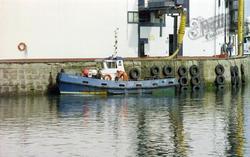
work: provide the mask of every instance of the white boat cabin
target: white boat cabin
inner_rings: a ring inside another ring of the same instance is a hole
[[[125,72],[123,61],[122,59],[108,59],[103,61],[103,66],[101,70],[100,69],[101,75],[102,75],[104,79],[109,80],[115,80],[115,78],[117,75],[117,71],[120,71]]]

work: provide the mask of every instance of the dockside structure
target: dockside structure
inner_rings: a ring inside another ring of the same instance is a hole
[[[225,45],[230,43],[232,45],[231,54],[235,56],[238,52],[237,44],[237,20],[238,0],[211,0],[207,1],[195,0],[101,0],[103,1],[95,0],[90,1],[84,0],[77,0],[73,1],[69,0],[37,0],[33,1],[25,0],[0,0],[0,35],[0,59],[21,59],[26,58],[30,59],[37,58],[99,58],[106,57],[117,52],[119,56],[125,57],[160,56],[170,56],[176,48],[178,23],[180,22],[180,14],[177,10],[183,6],[187,11],[187,16],[186,33],[184,39],[183,48],[179,53],[180,56],[211,56],[220,54],[225,49]]]

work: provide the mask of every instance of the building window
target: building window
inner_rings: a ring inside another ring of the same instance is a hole
[[[138,12],[134,11],[129,11],[128,14],[128,23],[138,23]]]
[[[157,27],[161,27],[159,26],[164,27],[165,25],[165,14],[161,15],[158,15],[158,14],[154,12],[150,12],[144,11],[145,12],[140,12],[139,17],[140,25],[142,26]]]

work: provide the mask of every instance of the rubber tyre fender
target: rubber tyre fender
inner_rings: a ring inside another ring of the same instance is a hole
[[[242,84],[245,84],[246,82],[246,78],[244,74],[241,75],[241,80]]]
[[[233,78],[235,75],[235,71],[234,66],[231,66],[230,69],[230,73]]]
[[[57,73],[56,79],[56,83],[59,84],[60,82],[61,77],[62,73],[63,72],[58,72],[60,73]]]
[[[129,77],[134,80],[140,79],[139,78],[141,74],[139,69],[137,68],[132,68],[129,73]]]
[[[187,86],[188,84],[188,78],[185,76],[183,76],[179,78],[179,82],[181,86]]]
[[[196,76],[195,76],[191,78],[191,83],[194,87],[195,86],[199,85],[201,81],[200,82],[200,77]]]
[[[245,74],[245,68],[243,64],[241,64],[240,69],[241,69],[241,73],[242,75]]]
[[[225,77],[223,75],[219,75],[216,77],[216,81],[215,81],[217,85],[224,85],[225,83]]]
[[[198,76],[200,72],[200,70],[198,66],[196,65],[192,65],[189,69],[191,77],[192,76]]]
[[[109,80],[107,81],[112,80],[112,77],[111,76],[107,74],[108,75],[104,75],[103,78],[105,80]]]
[[[238,76],[234,77],[236,78],[236,85],[239,85],[240,83],[240,77]]]
[[[182,86],[181,88],[180,86],[180,91],[187,91],[188,89],[188,87],[186,86]]]
[[[238,76],[239,74],[239,69],[237,65],[235,65],[234,68],[235,75]]]
[[[173,76],[173,67],[169,65],[165,65],[162,70],[163,70],[163,75],[166,76]]]
[[[193,92],[200,91],[201,87],[200,85],[196,85],[192,87],[192,90]]]
[[[225,88],[225,86],[223,85],[218,85],[217,88],[218,91],[223,91]]]
[[[160,73],[160,67],[156,66],[152,66],[150,69],[151,76],[158,76]]]
[[[231,79],[231,83],[232,85],[236,85],[236,76],[232,76]]]
[[[186,67],[182,65],[178,68],[178,72],[179,76],[186,76],[188,72]]]
[[[223,65],[219,64],[215,67],[215,73],[218,75],[223,75],[225,71],[225,69]]]

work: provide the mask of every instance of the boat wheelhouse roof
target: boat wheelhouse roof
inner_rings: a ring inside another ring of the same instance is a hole
[[[110,57],[103,59],[106,60],[123,60],[123,58],[119,56],[110,56]]]

